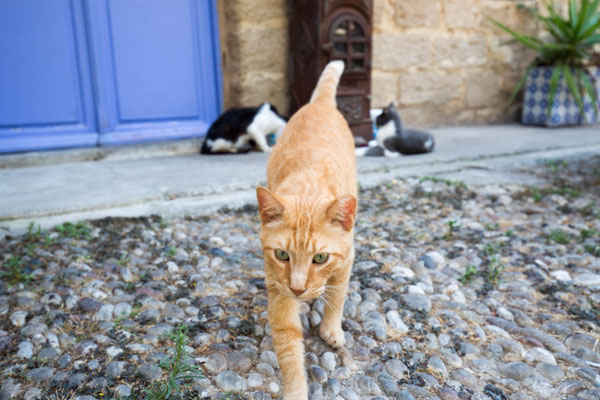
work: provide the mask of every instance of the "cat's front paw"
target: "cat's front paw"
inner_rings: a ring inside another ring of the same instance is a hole
[[[298,392],[288,393],[284,393],[283,398],[283,400],[306,400],[308,399],[308,395],[304,391],[300,391]]]
[[[343,347],[345,343],[344,333],[339,324],[331,324],[321,323],[320,330],[319,332],[322,339],[326,342],[332,347],[337,349]]]

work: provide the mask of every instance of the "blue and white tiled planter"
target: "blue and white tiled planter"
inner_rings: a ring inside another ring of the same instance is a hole
[[[562,125],[593,124],[600,121],[600,112],[594,112],[592,99],[586,94],[584,100],[585,114],[582,116],[578,105],[566,84],[564,77],[561,77],[558,84],[554,102],[551,109],[550,115],[548,115],[548,107],[550,82],[554,67],[536,67],[529,75],[526,82],[524,100],[523,100],[522,123],[532,125],[558,126]],[[591,67],[588,70],[593,78],[599,98],[600,98],[600,67]]]

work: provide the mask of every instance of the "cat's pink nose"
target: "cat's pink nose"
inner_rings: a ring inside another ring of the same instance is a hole
[[[297,296],[299,296],[305,292],[307,290],[305,289],[301,289],[301,290],[290,288],[293,293]]]

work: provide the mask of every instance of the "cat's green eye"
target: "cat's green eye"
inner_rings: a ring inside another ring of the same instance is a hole
[[[325,263],[328,259],[329,255],[325,253],[319,253],[314,256],[313,261],[314,263],[319,264]]]
[[[284,261],[288,261],[289,259],[289,255],[287,252],[280,249],[276,249],[275,252],[276,257],[280,260]]]

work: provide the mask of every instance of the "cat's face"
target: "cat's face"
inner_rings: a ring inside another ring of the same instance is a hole
[[[395,108],[393,103],[389,103],[391,104],[389,106],[384,108],[381,114],[376,117],[375,123],[378,128],[384,126],[393,119],[393,112],[395,112]]]
[[[261,221],[260,239],[263,247],[267,284],[276,287],[283,295],[300,300],[315,298],[329,291],[340,290],[326,285],[331,274],[351,263],[353,251],[353,227],[357,200],[352,196],[343,196],[338,199],[326,202],[302,202],[297,199],[274,195],[266,189],[259,187],[257,191]]]

